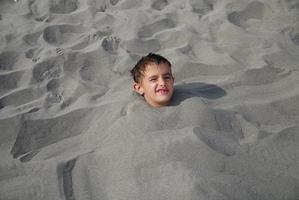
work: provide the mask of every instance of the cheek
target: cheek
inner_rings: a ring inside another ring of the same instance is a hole
[[[157,87],[158,84],[154,83],[149,83],[148,87],[149,85],[149,88],[153,89]]]
[[[155,90],[156,87],[155,84],[150,83],[148,84],[143,88],[147,91],[151,91]]]

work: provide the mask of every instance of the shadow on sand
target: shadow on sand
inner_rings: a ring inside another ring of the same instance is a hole
[[[226,95],[227,93],[221,88],[214,84],[209,84],[198,82],[195,82],[191,83],[175,85],[175,90],[173,98],[173,101],[171,105],[174,106],[178,105],[183,101],[189,98],[195,97],[195,96],[204,98],[212,100],[220,98]]]

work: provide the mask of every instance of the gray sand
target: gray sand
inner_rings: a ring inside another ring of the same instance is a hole
[[[30,199],[61,200],[87,199],[112,200],[130,199],[143,200],[199,200],[253,200],[297,200],[299,196],[299,100],[299,2],[295,0],[252,1],[240,0],[189,0],[185,1],[173,0],[87,0],[1,0],[0,6],[0,200]],[[176,78],[175,93],[171,105],[158,109],[150,107],[132,91],[129,71],[140,57],[150,52],[156,52],[168,58],[173,64],[173,72]]]

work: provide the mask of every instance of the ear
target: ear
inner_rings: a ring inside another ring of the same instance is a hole
[[[141,95],[145,94],[144,93],[143,87],[142,87],[140,83],[134,83],[133,87],[134,91],[140,94]]]

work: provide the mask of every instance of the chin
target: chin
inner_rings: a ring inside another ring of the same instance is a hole
[[[161,100],[160,100],[156,102],[160,105],[168,105],[170,102],[171,97],[169,98],[168,98]]]

